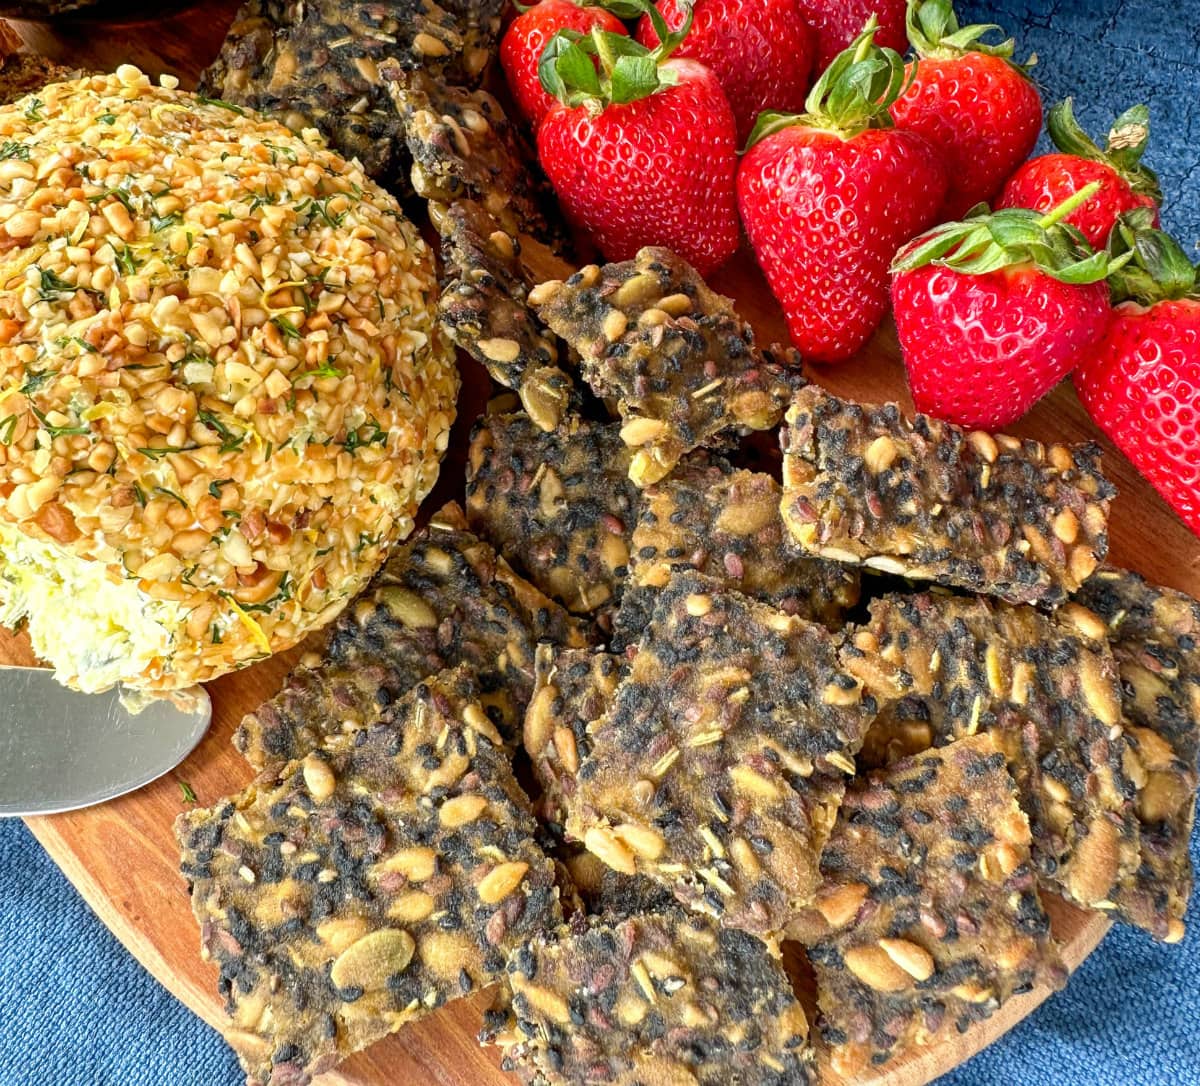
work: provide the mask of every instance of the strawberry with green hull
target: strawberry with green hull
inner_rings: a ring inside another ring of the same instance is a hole
[[[939,219],[959,219],[980,202],[989,202],[1032,151],[1042,127],[1042,101],[1026,70],[1012,61],[1013,40],[989,46],[978,39],[998,27],[989,24],[960,27],[950,0],[909,0],[908,33],[918,58],[911,83],[890,111],[898,127],[918,133],[934,145],[943,159],[951,184]]]
[[[792,341],[808,361],[833,364],[850,358],[870,337],[887,311],[888,266],[898,247],[933,222],[948,181],[933,149],[917,135],[893,129],[887,110],[905,83],[904,62],[896,52],[875,46],[873,18],[860,38],[834,61],[810,93],[805,115],[762,114],[738,170],[738,200],[744,226],[772,291],[784,310]]]
[[[674,55],[697,60],[709,67],[718,78],[734,113],[740,146],[748,138],[758,114],[764,110],[802,111],[811,80],[815,44],[813,33],[800,15],[796,0],[701,0],[693,6],[693,25]],[[656,7],[671,30],[679,30],[684,23],[686,4],[676,0],[658,0]],[[648,14],[639,21],[636,38],[650,49],[660,43]]]
[[[616,15],[602,7],[585,5],[571,0],[541,0],[520,13],[509,26],[500,44],[498,56],[514,101],[535,134],[545,115],[557,100],[543,88],[539,79],[539,64],[545,46],[558,31],[568,29],[587,34],[594,25],[617,35],[626,35],[625,27]]]
[[[892,304],[910,390],[917,410],[970,429],[997,431],[1021,417],[1068,373],[1103,335],[1110,311],[1105,275],[1117,264],[1103,251],[1094,253],[1075,229],[1061,222],[1099,189],[1094,182],[1044,216],[1030,210],[1010,209],[936,227],[899,253],[893,266]]]
[[[1192,532],[1200,537],[1200,276],[1176,241],[1151,227],[1148,211],[1137,211],[1123,218],[1112,233],[1111,252],[1132,254],[1132,260],[1113,277],[1114,296],[1119,300],[1103,340],[1073,374],[1074,386],[1091,417],[1171,506]]]
[[[998,208],[1021,207],[1046,212],[1093,180],[1101,185],[1095,196],[1064,220],[1079,229],[1093,247],[1104,247],[1119,216],[1141,206],[1151,210],[1155,227],[1158,223],[1158,208],[1163,198],[1156,174],[1140,163],[1149,139],[1149,111],[1145,105],[1134,106],[1117,118],[1110,130],[1106,147],[1102,150],[1088,137],[1075,119],[1070,97],[1050,110],[1046,128],[1060,152],[1031,159],[1018,169],[1009,180],[997,204]]]
[[[644,5],[662,42],[654,51],[624,36],[594,28],[587,37],[572,31],[560,31],[545,48],[540,67],[542,86],[559,100],[540,124],[537,141],[539,160],[568,218],[588,235],[611,262],[632,259],[641,248],[652,245],[669,247],[705,275],[735,253],[739,238],[734,186],[736,147],[734,115],[714,73],[696,60],[670,58],[690,28],[690,14],[679,31],[670,31],[656,9]]]
[[[903,53],[908,45],[905,26],[906,0],[797,0],[800,15],[812,29],[816,38],[816,72],[822,73],[837,56],[854,42],[869,18],[874,16],[878,21],[877,45]]]

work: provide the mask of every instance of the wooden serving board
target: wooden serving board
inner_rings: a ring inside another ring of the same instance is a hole
[[[225,1020],[216,988],[216,969],[198,958],[199,936],[181,877],[171,823],[185,807],[182,783],[187,781],[201,805],[210,805],[249,782],[253,774],[229,742],[242,715],[273,694],[302,650],[296,650],[210,684],[214,722],[204,741],[177,770],[136,793],[89,810],[28,820],[31,830],[98,915],[158,981],[218,1030]],[[1200,544],[1090,422],[1069,385],[1063,385],[1012,431],[1043,440],[1099,440],[1105,447],[1105,470],[1121,489],[1112,513],[1110,558],[1160,583],[1200,597]],[[165,17],[121,24],[92,22],[71,27],[15,24],[30,49],[74,65],[108,69],[129,61],[154,76],[167,70],[190,82],[215,55],[238,0],[211,0],[200,7]],[[497,1051],[480,1049],[474,1039],[490,995],[483,993],[411,1026],[353,1058],[319,1081],[350,1086],[508,1086],[513,1080],[499,1069]],[[890,1066],[875,1082],[889,1086],[923,1086],[990,1044],[1039,1005],[1051,993],[1041,989],[1012,1001],[991,1019],[941,1045]],[[868,401],[899,400],[910,408],[894,333],[885,327],[856,361],[813,374],[837,394]],[[736,299],[740,310],[754,325],[760,342],[787,341],[781,314],[750,255],[744,251],[712,279],[713,286]],[[490,392],[486,374],[469,363],[464,365],[464,395],[441,482],[425,506],[428,511],[453,498],[462,501],[462,467],[468,430]],[[1110,926],[1106,920],[1052,899],[1046,901],[1067,967],[1074,970],[1098,944]],[[0,631],[0,663],[34,663],[25,638]],[[796,975],[798,993],[811,1001],[811,981]],[[836,1076],[826,1075],[828,1086],[844,1086]],[[547,277],[558,273],[550,262]]]

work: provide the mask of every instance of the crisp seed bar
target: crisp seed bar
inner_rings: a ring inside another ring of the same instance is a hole
[[[995,1012],[1007,999],[1043,981],[1063,981],[1030,861],[1030,829],[1016,802],[1003,755],[986,735],[976,735],[905,761],[849,788],[821,864],[825,880],[815,906],[827,930],[810,944],[808,954],[816,972],[823,1039],[832,1047],[832,1070],[848,1079],[877,1069],[909,1048],[936,1044]]]
[[[531,761],[533,775],[543,791],[534,809],[556,839],[563,837],[567,803],[575,790],[575,779],[581,762],[590,753],[591,743],[588,727],[608,709],[625,668],[620,658],[608,653],[579,649],[557,649],[549,645],[539,645],[537,653],[535,687],[526,712],[522,740]]]
[[[690,1084],[697,1086],[803,1086],[816,1080],[806,1017],[781,966],[762,943],[743,932],[721,929],[705,918],[685,915],[676,909],[665,915],[635,915],[615,923],[607,917],[578,921],[533,941],[512,955],[508,969],[513,1015],[499,1041],[506,1046],[506,1064],[533,1086],[566,1086],[601,1082],[615,1086]]]
[[[488,54],[468,51],[455,17],[432,0],[408,0],[386,4],[365,0],[248,0],[237,14],[216,61],[200,76],[200,93],[237,105],[277,114],[294,131],[316,126],[345,158],[358,157],[368,174],[385,185],[406,184],[407,161],[402,123],[380,79],[379,66],[390,60],[405,70],[429,66],[458,78],[466,78],[468,67],[480,72]]]
[[[1183,594],[1149,584],[1135,573],[1102,568],[1084,586],[1076,598],[1105,621],[1120,675],[1130,774],[1138,788],[1136,809],[1141,831],[1141,865],[1121,882],[1112,897],[1118,918],[1138,926],[1170,943],[1184,936],[1184,916],[1194,883],[1189,844],[1194,820],[1200,751],[1200,603]]]
[[[783,517],[795,541],[809,553],[890,573],[952,585],[1022,603],[1060,604],[1090,575],[1107,552],[1107,511],[1115,490],[1099,472],[1098,446],[1041,445],[1037,442],[965,430],[921,414],[909,422],[894,403],[873,407],[840,400],[811,385],[800,392],[789,410],[784,438]]]
[[[555,237],[543,213],[544,194],[524,164],[530,159],[498,101],[485,91],[450,85],[424,71],[405,71],[397,64],[386,64],[380,70],[393,104],[403,121],[406,142],[413,161],[411,182],[418,195],[436,204],[432,214],[436,218],[445,206],[464,199],[476,200],[510,237],[524,231],[546,240]]]
[[[859,574],[842,565],[802,555],[793,549],[779,514],[780,486],[767,474],[732,469],[718,462],[704,465],[681,464],[671,476],[647,488],[632,539],[630,575],[616,623],[623,639],[636,641],[649,616],[657,590],[667,583],[673,570],[690,568],[781,610],[837,629],[845,613],[859,598]]]
[[[537,586],[574,612],[593,615],[607,626],[628,572],[629,544],[641,496],[626,475],[631,455],[621,441],[615,424],[595,423],[570,415],[555,432],[543,432],[525,413],[482,416],[473,432],[468,456],[466,508],[470,523]]]
[[[243,720],[234,738],[235,747],[256,767],[302,756],[328,735],[353,730],[375,721],[381,710],[418,682],[444,668],[467,662],[475,669],[484,703],[508,741],[515,741],[533,682],[536,645],[541,641],[580,646],[585,642],[581,627],[559,607],[513,573],[488,545],[467,531],[461,508],[451,503],[435,514],[428,525],[397,548],[363,595],[338,618],[324,656],[306,660],[288,676],[282,690]]]
[[[535,822],[464,668],[422,682],[387,710],[381,721],[353,735],[329,737],[321,747],[269,774],[211,810],[193,810],[179,817],[176,828],[205,956],[220,966],[219,987],[232,1020],[226,1034],[253,1083],[300,1086],[349,1055],[437,1007],[500,979],[506,957],[535,934],[562,921],[550,862],[534,844]]]
[[[933,743],[988,731],[1007,757],[1022,806],[1032,825],[1034,865],[1040,878],[1081,905],[1110,909],[1112,890],[1138,866],[1138,828],[1131,801],[1135,787],[1126,772],[1127,745],[1123,733],[1116,665],[1106,644],[1094,638],[1103,632],[1097,616],[1073,604],[1048,617],[1029,607],[929,594],[883,597],[872,602],[869,623],[857,631],[841,655],[843,665],[885,706],[879,718],[887,728],[893,702],[900,701],[902,723],[923,722]]]
[[[608,713],[591,727],[591,753],[582,761],[568,806],[567,830],[610,866],[627,874],[641,873],[668,886],[687,905],[770,940],[782,930],[796,907],[810,901],[818,882],[817,861],[834,819],[846,778],[855,772],[853,757],[874,711],[857,682],[836,663],[837,640],[826,629],[762,605],[690,571],[676,574],[656,599],[654,611]]]
[[[670,911],[678,906],[671,892],[655,881],[638,875],[627,875],[612,869],[578,843],[563,843],[556,848],[554,853],[560,862],[584,911],[590,915],[606,914],[611,917],[623,918],[639,913]]]
[[[793,391],[804,382],[800,375],[777,364],[771,353],[755,347],[752,329],[734,311],[730,300],[712,292],[692,267],[664,248],[644,248],[634,260],[598,267],[590,264],[566,280],[542,283],[530,293],[530,301],[546,324],[579,353],[583,376],[598,397],[615,400],[623,421],[621,437],[635,452],[629,475],[640,487],[664,478],[686,452],[724,438],[732,431],[771,429],[779,420]]]
[[[519,263],[519,240],[504,231],[481,204],[466,199],[452,204],[439,219],[438,227],[442,237],[445,275],[438,316],[450,339],[483,365],[495,381],[518,392],[522,404],[535,426],[551,432],[563,421],[575,390],[571,378],[556,365],[557,351],[553,337],[542,328],[526,304],[528,285]]]

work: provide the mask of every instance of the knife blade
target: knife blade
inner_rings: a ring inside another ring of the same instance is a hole
[[[99,694],[83,694],[60,685],[48,669],[0,665],[0,817],[58,813],[100,803],[143,786],[178,765],[199,744],[211,721],[211,701],[199,686],[176,696],[148,698],[137,712],[127,708],[118,689]]]

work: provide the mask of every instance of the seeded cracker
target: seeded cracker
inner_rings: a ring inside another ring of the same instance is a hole
[[[608,713],[591,728],[592,752],[581,762],[575,794],[568,806],[567,830],[617,871],[644,874],[671,888],[682,903],[768,939],[783,929],[795,908],[810,901],[817,884],[817,860],[835,816],[846,777],[854,773],[853,755],[873,714],[856,681],[836,664],[837,640],[823,628],[752,601],[692,572],[678,573],[659,595],[650,621]]]
[[[673,570],[690,568],[790,614],[838,629],[845,611],[859,600],[859,576],[842,565],[804,556],[793,550],[779,511],[780,487],[769,475],[732,469],[721,463],[705,465],[682,464],[670,477],[647,488],[637,524],[633,531],[630,582],[623,595],[617,627],[635,642],[651,610],[656,591],[667,583]]]
[[[607,620],[617,602],[628,571],[630,539],[640,497],[627,475],[631,455],[619,438],[616,424],[595,423],[570,415],[556,432],[542,432],[524,413],[482,416],[473,431],[467,467],[467,514],[473,528],[496,545],[499,551],[536,585],[571,611]]]
[[[1111,892],[1138,867],[1138,825],[1133,809],[1134,784],[1126,772],[1127,747],[1122,728],[1116,665],[1105,643],[1095,639],[1101,623],[1083,608],[1069,606],[1050,618],[1030,608],[936,595],[887,596],[872,602],[869,623],[854,634],[852,644],[841,651],[842,664],[884,705],[877,727],[888,727],[893,702],[900,701],[902,721],[925,720],[932,743],[988,731],[1008,759],[1022,807],[1032,826],[1034,867],[1039,877],[1083,906],[1111,909]]]
[[[373,723],[381,710],[421,680],[446,667],[467,663],[474,669],[483,702],[507,739],[514,740],[533,684],[535,649],[539,641],[581,645],[584,640],[579,628],[560,608],[514,574],[489,546],[467,531],[461,508],[451,503],[435,514],[428,525],[395,550],[366,593],[339,616],[323,657],[293,670],[279,693],[245,718],[234,738],[235,746],[255,768],[304,755],[328,736]]]
[[[742,932],[720,929],[707,919],[674,911],[665,915],[637,915],[616,923],[603,919],[577,922],[533,941],[513,954],[508,969],[515,1018],[500,1042],[507,1044],[507,1064],[532,1086],[573,1086],[580,1083],[603,1083],[613,1086],[692,1084],[699,1086],[802,1086],[815,1081],[807,1020],[781,967],[761,942]]]
[[[755,347],[752,329],[734,311],[730,300],[712,292],[693,268],[664,248],[644,248],[633,261],[583,268],[567,280],[542,283],[531,292],[530,301],[544,322],[579,353],[583,376],[598,397],[615,400],[622,420],[621,438],[635,450],[629,477],[641,487],[657,481],[669,473],[684,454],[737,431],[770,429],[778,422],[794,389],[803,383],[802,377],[779,366],[771,353]]]
[[[557,351],[553,337],[540,326],[526,303],[528,285],[519,263],[519,239],[503,231],[482,205],[466,199],[452,204],[437,223],[443,239],[445,278],[438,311],[442,326],[451,340],[487,368],[492,378],[503,386],[516,390],[527,413],[539,429],[552,431],[559,425],[569,406],[574,386],[570,377],[556,366]]]
[[[0,57],[0,105],[14,102],[28,94],[39,92],[48,84],[78,78],[81,72],[41,56],[25,53],[13,52]],[[5,28],[0,28],[0,48],[7,46]],[[13,46],[19,48],[19,41]]]
[[[894,404],[871,406],[840,400],[812,386],[801,391],[790,409],[785,437],[783,517],[794,539],[809,553],[890,573],[952,585],[1022,603],[1060,604],[1090,575],[1107,551],[1107,516],[1114,489],[1099,472],[1099,447],[1052,445],[965,430],[921,414],[909,422]]]
[[[1185,595],[1150,584],[1134,573],[1103,568],[1083,588],[1076,599],[1101,617],[1107,625],[1121,680],[1129,771],[1138,789],[1136,809],[1141,831],[1141,863],[1136,872],[1122,880],[1113,896],[1117,917],[1171,943],[1179,940],[1184,934],[1183,920],[1194,880],[1188,849],[1195,813],[1200,727],[1200,604]]]
[[[1004,759],[986,735],[976,735],[905,761],[848,789],[821,866],[826,880],[816,904],[829,929],[808,948],[817,976],[822,1035],[832,1047],[832,1070],[847,1078],[878,1067],[909,1048],[936,1044],[995,1012],[1008,999],[1042,981],[1061,982],[1062,976],[1030,863],[1028,825],[1016,802]]]
[[[398,64],[385,64],[380,70],[395,108],[403,120],[407,145],[413,161],[411,180],[416,194],[440,206],[466,199],[478,201],[508,235],[527,232],[547,240],[553,236],[540,207],[546,202],[525,164],[532,156],[520,146],[519,137],[495,98],[486,92],[451,85],[424,71],[407,72]],[[430,213],[436,219],[443,209],[436,206]]]
[[[253,1083],[300,1086],[361,1048],[450,1001],[498,980],[506,956],[537,933],[561,922],[551,863],[532,842],[536,827],[491,726],[461,668],[422,683],[388,710],[382,721],[354,735],[337,736],[211,810],[189,811],[175,824],[205,957],[216,961],[231,1023],[226,1035]]]
[[[468,50],[459,21],[433,0],[403,0],[384,4],[371,0],[248,0],[237,14],[216,61],[200,76],[200,93],[237,105],[276,114],[294,131],[316,126],[344,157],[358,157],[369,175],[387,185],[404,180],[407,161],[401,121],[380,78],[379,66],[390,59],[406,70],[428,67],[464,79],[481,71],[491,48],[483,40]]]
[[[566,815],[566,804],[575,791],[575,781],[581,761],[591,752],[591,742],[587,727],[604,714],[626,669],[618,656],[582,649],[557,649],[547,644],[538,647],[535,687],[524,719],[523,745],[531,761],[533,773],[543,792],[534,809],[554,836],[561,838]]]

